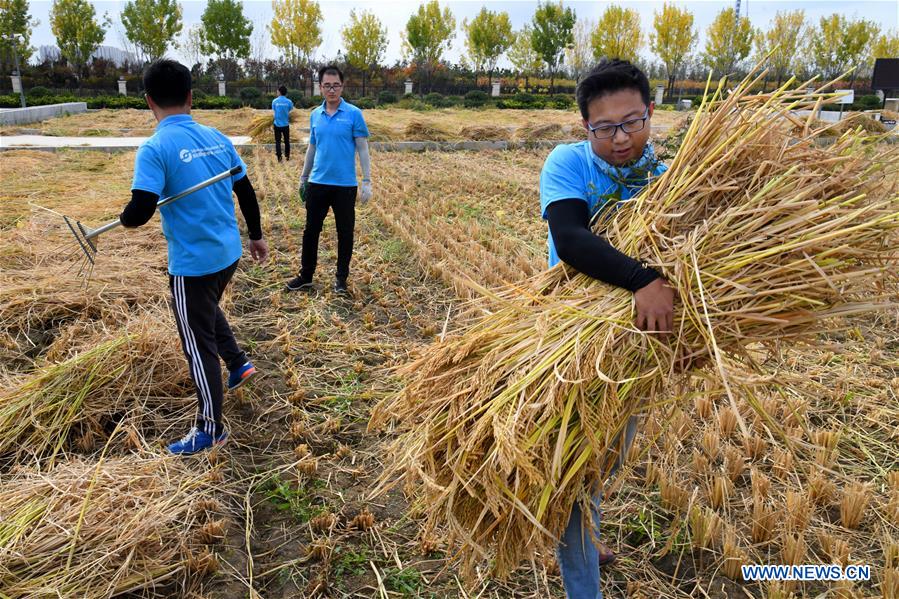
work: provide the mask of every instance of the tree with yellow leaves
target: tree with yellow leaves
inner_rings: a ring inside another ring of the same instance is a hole
[[[654,13],[654,30],[650,36],[650,48],[661,60],[665,66],[668,80],[668,91],[672,93],[676,76],[685,63],[690,54],[691,48],[697,39],[697,35],[693,28],[694,16],[686,9],[680,9],[674,4],[665,3],[661,12]]]
[[[730,7],[719,12],[707,30],[707,36],[705,50],[702,56],[703,63],[713,72],[715,76],[722,77],[730,75],[751,52],[754,33],[748,19],[739,17],[734,8]]]
[[[757,31],[755,38],[756,51],[760,61],[770,53],[767,60],[772,76],[777,80],[777,88],[787,78],[788,74],[793,74],[802,70],[805,53],[797,52],[797,48],[805,47],[805,15],[803,9],[793,11],[778,11],[770,28],[765,32]]]
[[[441,59],[444,51],[450,47],[456,25],[456,21],[449,8],[445,8],[441,11],[438,0],[431,0],[426,4],[421,4],[416,13],[410,16],[403,34],[403,44],[404,54],[414,62],[418,69],[425,72],[430,90],[431,74],[436,65]],[[421,80],[418,87],[421,88]]]
[[[885,32],[875,40],[871,47],[871,63],[873,64],[874,59],[881,58],[895,58],[899,57],[899,30]]]
[[[362,92],[364,97],[367,72],[377,66],[387,48],[387,29],[371,11],[363,11],[357,14],[354,9],[350,11],[350,22],[340,30],[346,51],[347,62],[362,71]]]
[[[870,54],[870,44],[879,34],[879,28],[874,22],[865,20],[850,20],[837,12],[826,17],[821,17],[818,27],[813,29],[810,36],[809,48],[818,72],[828,79],[838,76],[850,69],[854,69],[850,77],[850,88],[854,81],[860,68],[864,68]]]
[[[315,51],[321,43],[321,24],[323,17],[320,5],[316,0],[273,0],[273,17],[269,27],[271,35],[271,43],[284,52],[284,58],[288,64],[295,68],[306,68],[311,70],[311,60]]]
[[[488,71],[490,82],[493,77],[493,71],[500,56],[508,50],[514,40],[510,18],[507,12],[490,12],[485,6],[481,10],[472,21],[463,20],[463,29],[466,33],[465,44],[475,72],[475,80],[480,69]]]
[[[604,12],[591,36],[591,43],[594,58],[598,60],[602,58],[617,58],[634,62],[638,59],[643,42],[643,36],[640,26],[640,18],[637,9],[625,8],[615,5],[610,5]]]
[[[525,91],[529,90],[529,76],[535,75],[542,70],[545,65],[540,55],[534,48],[532,44],[532,30],[528,25],[524,25],[521,30],[514,34],[514,40],[508,51],[508,56],[511,63],[517,76],[525,78]]]

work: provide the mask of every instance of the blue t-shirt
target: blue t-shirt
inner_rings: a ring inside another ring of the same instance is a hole
[[[310,136],[309,143],[316,146],[314,162],[309,181],[314,183],[346,187],[357,186],[355,162],[355,138],[370,136],[360,109],[342,99],[334,115],[328,115],[324,103],[312,111],[310,118]]]
[[[180,276],[201,276],[220,271],[238,260],[243,252],[232,193],[233,183],[246,176],[246,168],[230,140],[218,130],[196,123],[189,114],[169,116],[159,123],[154,134],[139,147],[136,157],[132,189],[144,190],[166,198],[236,166],[241,166],[241,172],[186,196],[160,209],[162,228],[168,247],[168,269],[170,274]]]
[[[587,203],[591,218],[609,201],[627,200],[637,195],[649,182],[652,178],[660,175],[668,168],[656,159],[652,144],[647,144],[640,159],[625,167],[612,166],[594,153],[589,140],[577,143],[558,145],[547,157],[540,176],[540,198],[542,219],[546,219],[546,208],[553,202],[569,199],[581,199]],[[550,231],[548,235],[549,267],[554,266],[560,261]]]
[[[274,126],[281,127],[290,126],[289,115],[294,106],[293,102],[285,96],[279,96],[272,100],[272,109],[274,113]]]

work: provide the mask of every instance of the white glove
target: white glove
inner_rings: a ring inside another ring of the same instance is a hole
[[[363,181],[361,186],[360,195],[360,200],[362,204],[365,204],[371,199],[373,191],[372,188],[372,183],[369,181]]]

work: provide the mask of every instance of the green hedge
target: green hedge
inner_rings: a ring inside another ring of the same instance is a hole
[[[31,97],[27,99],[28,106],[36,106],[74,102],[86,102],[88,109],[100,109],[104,108],[115,109],[129,108],[140,109],[147,109],[147,104],[142,96],[125,96],[117,95],[86,97],[79,97],[68,95],[47,95],[49,96]],[[240,100],[228,97],[212,96],[208,97],[194,97],[193,107],[199,109],[215,109],[238,108],[242,105]],[[17,108],[21,106],[18,94],[0,95],[0,108]],[[260,100],[264,103],[265,99]]]
[[[378,93],[378,104],[393,104],[397,102],[397,96],[392,92],[385,90]]]
[[[465,94],[464,99],[464,107],[471,108],[481,107],[488,103],[489,97],[486,92],[479,90],[472,90]]]
[[[444,97],[444,95],[437,92],[432,92],[427,94],[423,97],[424,102],[436,108],[441,108],[448,107],[452,104]]]

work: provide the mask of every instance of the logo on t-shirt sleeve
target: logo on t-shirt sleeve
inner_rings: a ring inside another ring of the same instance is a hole
[[[192,161],[193,157],[190,150],[186,149],[182,149],[179,153],[179,157],[182,162],[188,163]]]

